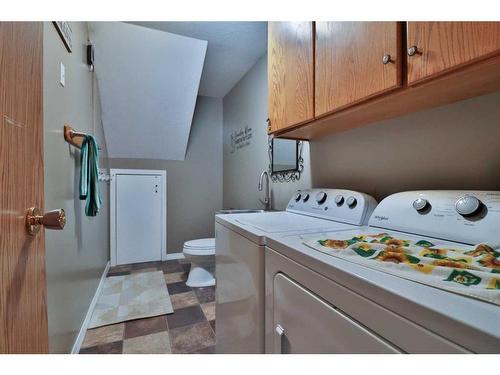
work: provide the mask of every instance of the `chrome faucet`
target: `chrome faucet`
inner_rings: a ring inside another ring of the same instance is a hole
[[[272,209],[271,196],[270,191],[269,174],[265,169],[261,174],[259,179],[258,190],[262,192],[262,186],[264,175],[266,178],[266,192],[265,199],[263,200],[259,198],[259,201],[265,206],[265,210],[270,210]]]

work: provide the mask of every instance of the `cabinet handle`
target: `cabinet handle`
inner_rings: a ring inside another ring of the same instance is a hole
[[[421,54],[421,53],[416,45],[413,45],[409,47],[407,51],[408,55],[409,56],[413,56],[417,54]]]
[[[391,55],[389,54],[384,54],[384,55],[382,59],[382,63],[385,65],[389,63],[394,62],[392,59]]]
[[[275,330],[275,331],[279,338],[279,345],[280,347],[279,354],[283,354],[283,340],[285,332],[284,328],[279,324],[277,324]]]

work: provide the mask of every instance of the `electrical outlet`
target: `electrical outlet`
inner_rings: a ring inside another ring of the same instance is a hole
[[[60,82],[61,86],[65,87],[65,66],[61,61],[60,66]]]

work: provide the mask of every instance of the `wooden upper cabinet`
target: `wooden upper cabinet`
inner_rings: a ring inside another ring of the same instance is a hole
[[[438,75],[484,58],[500,53],[500,22],[408,22],[407,31],[407,48],[416,47],[413,51],[408,51],[408,84],[412,84]]]
[[[402,86],[402,58],[401,44],[402,36],[401,23],[395,22],[316,22],[315,81],[315,115],[320,116],[334,111],[396,88]]]
[[[268,27],[268,106],[270,126],[269,131],[271,132],[310,121],[314,118],[314,69],[313,22],[269,22]]]

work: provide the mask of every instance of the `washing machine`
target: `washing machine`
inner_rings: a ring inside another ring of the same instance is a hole
[[[265,249],[268,235],[280,236],[300,233],[305,234],[321,231],[346,230],[366,224],[376,205],[375,199],[367,194],[343,189],[310,189],[298,191],[290,200],[285,211],[256,213],[221,214],[216,216],[215,230],[216,234],[216,277],[217,281],[216,296],[216,334],[217,338],[216,353],[264,353],[265,349],[265,275]]]
[[[394,194],[384,199],[373,212],[367,226],[344,231],[329,231],[306,234],[273,235],[267,236],[265,264],[266,315],[266,353],[500,353],[500,191],[415,191]]]

